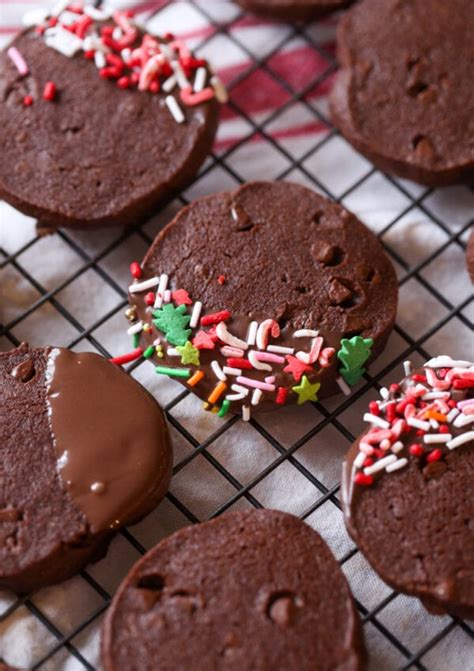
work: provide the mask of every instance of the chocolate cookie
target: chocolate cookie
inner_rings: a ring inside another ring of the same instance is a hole
[[[422,370],[411,373],[407,362],[407,375],[402,382],[381,390],[382,401],[372,401],[364,418],[372,426],[357,441],[350,450],[343,467],[343,504],[347,528],[360,549],[381,577],[396,590],[418,597],[432,613],[447,613],[468,618],[474,617],[474,502],[472,494],[474,485],[474,364],[467,361],[455,361],[447,356],[440,356],[427,362]]]
[[[472,228],[468,242],[466,252],[466,263],[467,267],[472,283],[474,283],[474,228]]]
[[[472,64],[474,60],[474,4],[469,0],[454,0],[448,3],[437,0],[362,0],[344,16],[338,27],[338,56],[341,68],[330,97],[333,121],[350,143],[382,170],[429,185],[444,185],[472,181],[474,177],[474,107],[472,93]]]
[[[194,58],[183,42],[171,38],[159,39],[138,29],[125,12],[115,12],[112,18],[91,7],[82,10],[76,6],[73,12],[69,9],[18,35],[9,48],[0,53],[0,135],[2,150],[0,161],[0,197],[50,227],[68,226],[83,227],[136,223],[153,212],[157,204],[190,181],[211,149],[217,126],[219,103],[226,96],[222,86],[204,61]]]
[[[319,18],[332,12],[349,6],[355,0],[247,0],[237,0],[237,3],[245,9],[267,17],[288,21],[309,20]]]
[[[276,511],[260,510],[226,514],[212,521],[183,529],[162,541],[135,565],[120,587],[107,614],[102,633],[102,660],[105,671],[124,669],[145,671],[155,669],[158,658],[160,671],[180,669],[244,669],[353,670],[364,668],[365,653],[360,623],[346,580],[325,543],[311,528],[293,516]]]
[[[236,191],[203,198],[184,208],[157,237],[140,267],[136,262],[131,268],[136,280],[129,288],[132,307],[126,313],[131,325],[128,331],[140,346],[130,354],[130,358],[145,356],[158,364],[155,372],[175,377],[204,400],[206,408],[225,416],[229,409],[249,417],[250,407],[276,408],[287,402],[303,402],[336,393],[359,381],[365,370],[365,363],[382,351],[394,322],[397,305],[397,284],[394,270],[376,237],[350,212],[297,184],[256,182],[245,185]]]
[[[91,353],[75,353],[59,348],[32,349],[23,344],[18,348],[0,355],[0,587],[23,593],[70,577],[88,563],[104,555],[115,528],[137,521],[153,509],[165,494],[171,474],[172,453],[165,421],[158,404],[138,383],[101,357]]]

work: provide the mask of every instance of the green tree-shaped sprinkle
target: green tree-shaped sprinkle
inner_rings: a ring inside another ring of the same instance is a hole
[[[170,343],[176,346],[184,346],[191,333],[191,329],[186,328],[190,321],[190,316],[186,312],[186,306],[183,304],[176,307],[169,302],[160,309],[153,312],[153,322],[156,327],[166,335],[166,340]]]
[[[356,384],[360,379],[365,371],[364,364],[369,358],[373,341],[371,338],[364,338],[360,336],[355,336],[350,339],[341,339],[341,347],[337,354],[338,359],[342,362],[342,366],[340,372],[345,381],[350,385]]]

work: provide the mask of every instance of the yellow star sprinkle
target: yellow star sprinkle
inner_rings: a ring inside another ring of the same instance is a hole
[[[192,364],[198,366],[200,365],[199,350],[193,346],[191,342],[187,341],[184,346],[177,346],[176,349],[181,356],[181,363],[185,365]]]
[[[293,391],[298,394],[297,404],[300,405],[307,401],[318,401],[317,393],[321,385],[320,383],[311,384],[308,379],[306,375],[303,375],[301,382],[299,385],[292,387]]]

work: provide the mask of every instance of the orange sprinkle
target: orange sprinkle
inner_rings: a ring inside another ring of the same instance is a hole
[[[423,415],[424,419],[433,419],[438,421],[445,422],[447,421],[447,417],[445,414],[438,412],[434,410],[429,410]]]
[[[188,381],[188,385],[192,387],[196,385],[202,380],[204,376],[204,372],[201,370],[197,370]]]
[[[227,388],[227,386],[225,382],[221,381],[216,386],[211,393],[207,399],[210,404],[215,403],[219,398],[225,391]]]

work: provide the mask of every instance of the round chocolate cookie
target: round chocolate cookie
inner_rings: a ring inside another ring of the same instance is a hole
[[[321,670],[356,670],[364,668],[365,652],[360,623],[347,583],[333,556],[320,536],[296,517],[276,511],[261,510],[226,514],[215,520],[183,529],[164,540],[146,554],[133,568],[120,587],[107,614],[102,633],[102,660],[105,671],[124,669],[145,671],[155,669],[158,658],[160,671],[180,669],[276,669]]]
[[[125,12],[118,12],[105,21],[95,21],[86,12],[99,11],[89,7],[83,11],[67,11],[17,35],[10,47],[0,53],[0,197],[50,228],[63,226],[84,227],[135,223],[153,213],[157,204],[190,181],[211,149],[217,126],[219,105],[216,95],[223,100],[222,86],[203,61],[195,59],[180,40],[161,40],[137,29]]]
[[[437,0],[362,0],[344,16],[338,27],[338,57],[341,67],[331,94],[332,118],[348,141],[382,170],[429,185],[445,185],[472,181],[474,177],[474,103],[472,93],[472,64],[474,60],[474,4],[469,0],[454,0],[448,3]]]
[[[332,12],[349,6],[355,0],[237,0],[237,3],[245,9],[270,18],[275,18],[286,21],[310,20],[319,18]]]
[[[467,267],[472,283],[474,283],[474,226],[471,231],[466,250],[466,263]]]
[[[0,587],[24,593],[70,577],[90,562],[103,556],[115,529],[137,521],[153,509],[165,494],[171,474],[172,452],[164,416],[157,403],[138,383],[101,357],[91,353],[75,353],[59,348],[30,349],[23,343],[19,348],[0,354]]]
[[[472,494],[474,486],[474,365],[467,361],[455,361],[447,356],[440,356],[427,362],[421,370],[410,373],[409,361],[405,364],[407,375],[402,382],[382,391],[382,401],[372,401],[364,418],[371,426],[356,442],[349,452],[343,467],[342,499],[347,528],[362,552],[381,577],[396,590],[419,598],[430,612],[437,614],[447,613],[467,618],[474,618],[474,502]]]
[[[349,393],[349,385],[356,384],[365,372],[364,363],[381,352],[393,326],[397,305],[397,283],[394,270],[376,237],[350,212],[297,184],[256,182],[245,185],[236,191],[203,198],[186,207],[160,232],[140,267],[137,262],[131,265],[136,281],[130,287],[129,334],[139,339],[140,347],[134,355],[149,357],[158,365],[155,372],[175,377],[206,401],[206,408],[225,415],[228,410],[243,411],[247,420],[251,407],[275,408],[287,402],[301,403],[341,391]]]

